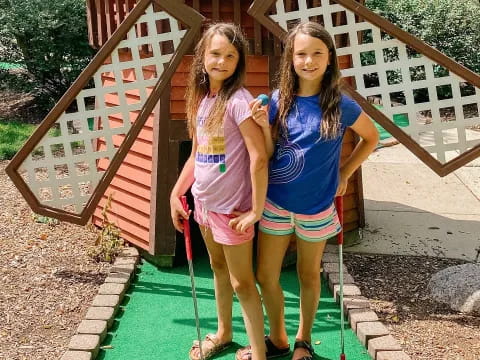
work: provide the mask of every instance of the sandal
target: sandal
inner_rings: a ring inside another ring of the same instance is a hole
[[[268,336],[265,336],[266,356],[267,359],[271,359],[288,355],[290,352],[290,345],[284,348],[280,348],[275,345]],[[247,346],[240,349],[236,353],[236,360],[251,360],[252,358],[251,346],[247,344]]]
[[[215,334],[207,334],[202,342],[203,360],[206,360],[221,352],[233,344],[231,341],[226,343],[220,343],[218,339]],[[190,360],[202,360],[200,353],[200,348],[198,340],[194,340],[191,348],[189,352],[189,356]]]
[[[307,341],[301,340],[296,340],[294,344],[294,351],[299,348],[306,349],[309,353],[310,355],[308,356],[304,356],[301,358],[295,360],[313,360],[314,349],[313,348],[311,344]]]

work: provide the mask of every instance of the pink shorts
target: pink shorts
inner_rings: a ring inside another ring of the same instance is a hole
[[[206,210],[201,203],[195,199],[194,204],[195,204],[194,219],[200,225],[210,228],[215,242],[225,245],[237,245],[245,243],[252,240],[254,236],[254,227],[253,225],[248,228],[246,232],[240,233],[229,227],[229,221],[236,216],[232,214],[222,214]]]

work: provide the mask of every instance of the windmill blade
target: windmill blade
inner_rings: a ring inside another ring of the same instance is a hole
[[[288,29],[301,21],[310,20],[320,22],[335,40],[339,62],[347,66],[341,71],[346,83],[345,91],[361,105],[362,109],[441,177],[446,175],[480,156],[480,76],[379,16],[354,0],[254,0],[248,12],[277,37],[283,39]]]
[[[37,213],[82,225],[86,223],[159,99],[162,92],[168,84],[183,56],[188,50],[200,30],[204,18],[191,8],[176,0],[141,0],[130,13],[40,125],[9,164],[6,171],[33,210]]]

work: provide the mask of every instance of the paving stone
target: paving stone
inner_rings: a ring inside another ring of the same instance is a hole
[[[108,328],[112,325],[114,320],[115,310],[113,307],[90,307],[87,311],[85,318],[87,320],[102,320],[107,322],[107,326]]]
[[[134,264],[124,264],[120,265],[113,265],[111,269],[110,270],[110,274],[115,273],[125,273],[130,275],[134,273],[136,268],[136,265]]]
[[[130,274],[124,273],[110,273],[108,277],[103,281],[106,283],[114,283],[125,284],[129,283],[130,279]]]
[[[119,306],[120,298],[118,295],[97,295],[92,302],[92,306],[103,307],[111,307],[116,308]]]
[[[356,330],[357,336],[362,344],[366,347],[368,346],[368,342],[370,339],[382,336],[389,335],[388,329],[380,322],[363,322],[357,324],[357,328]]]
[[[107,332],[107,321],[101,320],[83,320],[80,324],[77,330],[78,335],[79,334],[87,334],[98,335],[100,338],[100,342],[102,342],[106,336]]]
[[[344,302],[343,300],[345,314],[346,312],[347,314],[350,309],[359,309],[370,308],[370,304],[369,300],[365,297],[361,296],[355,296],[353,297],[344,297]]]
[[[98,335],[82,334],[77,334],[72,337],[68,346],[69,351],[75,351],[90,352],[94,359],[98,353],[100,344],[100,338]]]
[[[337,253],[325,253],[322,258],[322,263],[330,263],[328,262],[334,263],[339,261],[339,257]]]
[[[115,260],[113,266],[118,265],[118,266],[130,264],[136,264],[137,262],[137,258],[135,257],[117,257]]]
[[[356,285],[352,284],[345,284],[343,287],[343,293],[344,297],[351,296],[357,296],[361,295],[361,290]],[[339,297],[339,293],[340,285],[334,285],[333,290],[335,301],[338,302],[340,301]]]
[[[325,247],[324,252],[325,254],[330,253],[338,254],[338,245],[334,244],[327,244]]]
[[[328,282],[330,290],[333,292],[334,286],[335,285],[340,283],[340,274],[338,273],[330,273],[328,277]],[[354,280],[352,276],[348,273],[344,273],[343,276],[343,283],[346,284],[354,284]]]
[[[339,273],[339,269],[340,269],[338,262],[334,262],[336,263],[324,263],[323,266],[323,270],[325,274],[325,278],[328,279],[329,274],[334,273]],[[343,270],[344,272],[348,272],[347,266],[343,265]]]
[[[60,360],[92,360],[92,355],[90,352],[82,351],[67,351],[61,358]]]
[[[411,357],[406,354],[405,352],[401,351],[381,351],[377,353],[377,357],[376,360],[411,360]]]
[[[351,325],[353,331],[355,332],[357,327],[357,324],[364,322],[374,321],[378,321],[379,320],[377,314],[373,311],[369,309],[351,309],[348,313],[349,321]]]
[[[135,247],[127,247],[123,249],[122,250],[119,255],[119,256],[124,257],[137,257],[139,256],[139,252],[138,251]]]
[[[125,292],[127,287],[126,284],[112,283],[105,283],[100,286],[98,294],[103,295],[118,295],[122,299]]]
[[[391,335],[379,337],[370,340],[368,343],[368,351],[370,355],[375,360],[378,352],[383,351],[403,351],[398,341]]]

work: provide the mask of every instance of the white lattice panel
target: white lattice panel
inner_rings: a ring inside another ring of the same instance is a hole
[[[480,89],[468,84],[455,74],[451,73],[421,54],[417,53],[402,42],[384,33],[373,24],[356,20],[354,13],[339,4],[330,4],[330,0],[313,1],[297,0],[291,11],[287,11],[283,0],[278,0],[275,5],[274,14],[269,16],[286,31],[300,21],[314,20],[322,22],[327,31],[337,40],[337,56],[350,57],[353,67],[341,71],[344,77],[354,79],[356,90],[372,103],[377,104],[381,111],[390,119],[402,119],[402,129],[442,163],[449,161],[480,143]],[[343,19],[340,25],[336,25],[335,19]],[[338,45],[340,38],[343,42]]]
[[[156,12],[150,4],[144,13],[129,31],[127,37],[119,43],[105,63],[97,70],[92,79],[91,86],[80,91],[70,109],[63,113],[52,127],[47,135],[43,137],[36,148],[21,165],[19,172],[41,204],[79,214],[89,199],[107,167],[146,101],[149,94],[162,74],[185,34],[177,20],[164,11]]]

